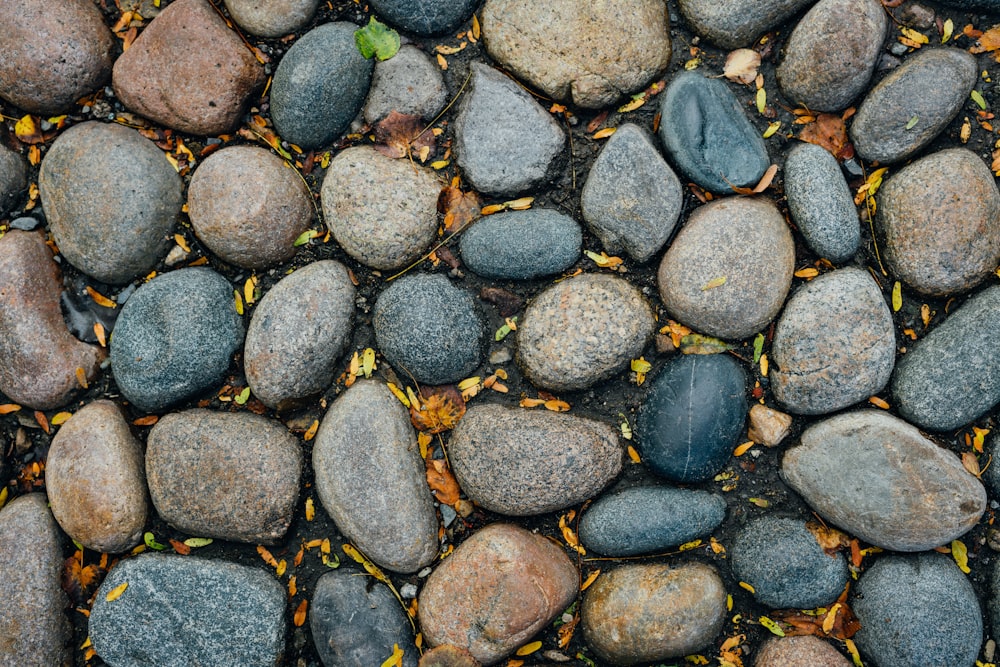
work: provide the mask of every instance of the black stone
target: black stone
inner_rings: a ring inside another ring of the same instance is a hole
[[[373,0],[369,3],[376,14],[406,31],[423,36],[437,35],[452,31],[468,19],[479,3],[479,0]]]
[[[558,273],[570,267],[581,256],[582,234],[580,227],[573,219],[554,210],[530,209],[486,217],[476,222],[463,233],[459,246],[463,260],[470,270],[485,278],[526,280]]]

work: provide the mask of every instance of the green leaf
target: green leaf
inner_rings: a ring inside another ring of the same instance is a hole
[[[784,637],[785,633],[781,627],[773,620],[765,616],[761,616],[759,619],[759,623],[766,628],[772,633],[780,637]]]
[[[294,247],[298,247],[307,244],[311,240],[319,236],[321,232],[311,229],[304,232],[297,237],[293,244]]]
[[[495,341],[499,342],[503,340],[506,336],[510,334],[512,330],[510,326],[505,323],[495,333]],[[512,322],[517,323],[517,316],[513,316],[515,317],[510,318]]]
[[[394,56],[400,48],[400,38],[398,33],[384,24],[371,17],[368,25],[355,31],[355,44],[364,58],[369,59],[374,56],[381,62]]]
[[[985,110],[987,106],[986,102],[982,95],[979,91],[972,90],[970,94],[971,99],[982,109]]]
[[[755,338],[753,350],[754,350],[753,362],[755,365],[758,364],[762,354],[765,340],[765,335],[759,332]]]
[[[907,123],[904,128],[905,130],[909,130],[911,129],[917,124],[918,120],[918,116],[914,115]]]
[[[213,539],[204,537],[192,537],[184,540],[184,544],[189,547],[196,548],[200,548],[208,545],[213,543]]]
[[[723,353],[731,349],[730,345],[721,340],[699,334],[690,334],[685,336],[681,340],[680,351],[684,354],[699,354],[701,355]]]
[[[239,405],[243,405],[246,403],[250,396],[251,391],[249,387],[245,387],[234,399],[234,402]]]
[[[334,554],[331,556],[327,556],[326,554],[322,554],[322,560],[323,564],[332,569],[337,569],[340,565],[339,555]]]
[[[166,549],[166,545],[161,544],[156,542],[155,538],[154,533],[148,531],[144,533],[144,542],[147,547],[153,550],[157,551],[161,551]]]

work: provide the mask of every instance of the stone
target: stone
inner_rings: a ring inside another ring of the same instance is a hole
[[[579,538],[588,550],[610,557],[622,557],[664,552],[695,539],[706,537],[724,521],[727,502],[719,495],[699,490],[645,484],[617,490],[604,494],[586,510],[579,523]]]
[[[790,636],[770,639],[761,646],[754,663],[754,667],[851,667],[852,663],[828,643],[814,636]]]
[[[997,0],[939,0],[939,4],[964,9],[978,9],[995,12],[1000,10],[1000,2]]]
[[[97,655],[110,665],[157,665],[165,667],[205,664],[242,665],[248,667],[269,667],[280,664],[285,648],[287,592],[270,571],[218,560],[172,554],[144,553],[132,558],[120,560],[110,571],[96,594],[89,621],[89,634]],[[117,599],[107,601],[108,593],[126,582],[127,587]]]
[[[856,253],[860,244],[860,224],[853,198],[836,158],[824,148],[810,143],[802,143],[791,150],[785,163],[784,185],[789,209],[796,224],[810,249],[819,256],[838,264],[850,261]]]
[[[587,645],[603,660],[616,665],[631,665],[684,656],[700,652],[708,646],[722,629],[727,617],[725,586],[714,568],[700,563],[688,562],[675,566],[667,564],[627,565],[615,569],[600,576],[584,594],[581,610],[581,625]]]
[[[248,328],[244,350],[244,365],[246,377],[253,394],[267,406],[277,409],[292,406],[300,400],[321,392],[333,382],[338,369],[336,364],[349,345],[353,331],[356,291],[345,266],[333,260],[322,260],[307,265],[282,279],[263,296],[256,308]]]
[[[220,14],[205,0],[176,0],[156,16],[128,49],[115,62],[112,79],[115,94],[127,108],[156,122],[180,131],[198,135],[214,135],[232,131],[239,122],[254,92],[265,83],[265,70],[236,34],[228,28]]]
[[[670,23],[666,5],[658,0],[632,0],[625,8],[613,3],[580,3],[573,0],[553,0],[543,5],[529,0],[486,0],[481,13],[482,36],[488,53],[502,67],[549,97],[589,109],[598,109],[614,105],[624,96],[640,91],[666,70],[671,56]]]
[[[319,148],[328,145],[343,134],[362,107],[370,87],[374,64],[362,56],[355,43],[354,33],[359,26],[348,22],[334,22],[318,26],[299,38],[282,58],[275,73],[270,93],[272,119],[276,130],[283,139],[306,150]]]
[[[425,119],[432,119],[448,102],[448,95],[441,70],[432,58],[415,45],[405,44],[390,60],[376,61],[370,88],[364,110],[364,117],[367,123],[373,124],[385,118],[394,110],[405,115],[415,115]]]
[[[963,147],[939,151],[914,161],[889,177],[877,193],[876,226],[885,241],[882,247],[885,258],[894,275],[919,292],[934,296],[945,296],[970,289],[992,274],[1000,259],[1000,194],[989,167],[973,152]]]
[[[228,263],[245,268],[258,269],[289,260],[297,252],[293,242],[308,229],[313,217],[313,204],[310,192],[293,169],[289,169],[283,160],[260,146],[241,145],[224,148],[212,154],[193,172],[188,191],[188,213],[196,235],[213,253]]]
[[[705,189],[721,194],[731,194],[734,187],[755,187],[771,163],[763,140],[746,115],[736,97],[722,80],[707,78],[696,72],[681,72],[673,77],[664,94],[660,109],[662,119],[659,129],[659,136],[674,165],[689,178]]]
[[[560,167],[558,159],[566,142],[566,135],[556,120],[524,90],[516,83],[495,69],[480,63],[473,63],[471,77],[454,124],[454,141],[455,159],[465,178],[481,193],[498,196],[513,196],[534,189],[553,176]]]
[[[753,404],[749,412],[749,419],[748,438],[757,443],[770,447],[776,446],[782,442],[791,430],[792,416],[760,404]]]
[[[437,385],[460,381],[470,375],[482,361],[485,325],[472,296],[440,274],[412,274],[395,281],[378,296],[373,312],[372,323],[379,350],[391,364],[404,374],[423,384]]]
[[[478,0],[375,0],[369,4],[377,15],[408,32],[421,36],[438,35],[453,31],[468,19],[479,3]]]
[[[516,211],[483,217],[464,231],[459,242],[462,260],[471,271],[486,278],[505,280],[527,280],[560,273],[573,265],[580,258],[583,239],[580,227],[572,218],[552,209],[536,209]]]
[[[28,171],[26,163],[19,153],[0,145],[0,215],[4,215],[13,209],[21,192],[28,187]]]
[[[419,655],[407,616],[392,593],[381,583],[371,583],[357,571],[342,568],[325,574],[317,581],[309,606],[309,621],[315,646],[324,665],[331,667],[338,665],[377,665],[393,654],[395,645],[404,652],[399,667],[416,667]]]
[[[792,413],[812,415],[830,413],[858,402],[878,393],[888,384],[895,362],[895,328],[891,313],[878,285],[867,271],[857,267],[847,267],[820,276],[800,287],[788,301],[775,329],[772,342],[770,379],[775,398]]]
[[[360,379],[330,406],[322,422],[313,446],[312,458],[316,487],[322,504],[341,532],[374,562],[389,570],[405,573],[417,572],[434,560],[438,552],[438,524],[431,494],[425,479],[425,469],[407,411],[383,383]]]
[[[424,652],[419,663],[419,667],[480,667],[480,663],[469,653],[463,649],[449,645],[442,645]]]
[[[641,264],[648,261],[662,248],[676,227],[683,204],[683,194],[679,180],[660,153],[648,131],[638,125],[627,123],[620,126],[609,139],[593,164],[581,193],[581,209],[584,220],[609,253],[624,252]]]
[[[779,86],[787,98],[795,104],[815,111],[834,112],[845,108],[865,90],[877,63],[889,21],[879,0],[819,0],[797,24],[786,44],[784,58],[776,71]]]
[[[793,16],[806,7],[814,4],[816,0],[756,0],[750,4],[742,0],[717,0],[713,2],[706,2],[702,0],[679,0],[679,7],[682,15],[686,21],[697,34],[724,49],[732,49],[751,46],[760,36]]]
[[[450,463],[461,488],[472,501],[489,510],[506,515],[525,516],[551,512],[578,504],[600,492],[622,469],[623,449],[613,428],[604,423],[574,415],[534,411],[489,404],[470,407],[452,434],[448,449]]]
[[[802,434],[800,445],[787,451],[782,462],[781,476],[825,520],[874,545],[896,551],[922,551],[950,542],[974,527],[986,508],[986,493],[981,483],[964,469],[957,456],[926,438],[917,429],[896,417],[880,411],[868,410],[838,415],[813,425]]]
[[[911,665],[973,665],[976,661],[983,639],[982,613],[972,584],[949,557],[936,553],[927,553],[907,556],[891,555],[876,561],[861,577],[857,585],[852,607],[862,626],[854,638],[860,652],[880,667],[907,667]]]
[[[518,327],[516,360],[525,375],[537,387],[558,392],[584,389],[627,369],[629,360],[639,357],[654,332],[654,321],[650,306],[639,290],[622,278],[609,275],[592,273],[579,275],[548,287],[529,304]]]
[[[726,339],[742,339],[759,332],[771,322],[781,309],[791,284],[795,261],[794,242],[782,215],[772,203],[764,199],[725,198],[695,209],[665,253],[657,274],[660,295],[671,317],[704,334]]]
[[[161,150],[134,130],[114,123],[87,122],[69,128],[56,139],[43,159],[39,175],[39,192],[50,229],[62,255],[85,274],[105,283],[122,284],[148,273],[167,252],[167,240],[172,234],[183,204],[182,181]]]
[[[905,160],[931,142],[962,109],[979,76],[975,57],[958,48],[930,48],[920,50],[891,72],[868,92],[854,117],[850,130],[850,135],[858,155],[868,161],[878,161],[884,164]]]
[[[225,6],[233,20],[243,29],[253,35],[270,38],[278,38],[300,30],[309,24],[319,4],[319,0],[225,0]]]
[[[743,432],[748,410],[746,392],[747,374],[734,358],[720,355],[685,355],[669,360],[651,385],[635,419],[636,441],[643,460],[654,472],[675,482],[685,483],[705,481],[717,474],[728,461]]]
[[[46,505],[45,493],[32,493],[12,499],[0,513],[0,596],[5,601],[0,619],[0,655],[6,667],[50,667],[71,664],[70,644],[73,639],[65,610],[69,603],[59,583],[63,567],[62,536]]]
[[[50,116],[69,110],[78,100],[104,85],[110,74],[117,45],[98,7],[88,0],[68,0],[61,2],[57,11],[52,11],[52,6],[42,0],[19,0],[0,5],[0,34],[4,35],[4,56],[0,63],[0,98],[28,113]]]
[[[88,404],[61,426],[53,439],[46,463],[46,490],[51,510],[60,527],[73,539],[88,549],[104,553],[120,553],[140,544],[149,512],[142,445],[132,434],[120,408],[109,400],[99,400]]]
[[[483,665],[495,664],[524,644],[567,608],[576,597],[579,583],[577,570],[563,550],[545,538],[509,524],[495,523],[480,529],[467,539],[430,574],[418,598],[418,617],[425,641],[431,646],[450,644],[468,651]]]
[[[229,368],[232,356],[242,346],[244,331],[240,316],[235,311],[232,286],[219,274],[204,266],[176,270],[159,276],[141,286],[122,307],[110,343],[110,351],[113,373],[121,393],[140,410],[151,412],[162,411],[174,404],[197,395],[221,382]]]
[[[326,224],[334,238],[352,258],[375,269],[393,271],[404,268],[419,258],[437,237],[437,202],[442,186],[432,171],[403,160],[390,159],[369,145],[344,149],[331,162],[323,181],[321,198]]]
[[[990,493],[995,497],[1000,494],[1000,469],[996,469],[991,465],[985,469],[982,476],[982,480],[986,485]],[[987,456],[999,460],[1000,454],[1000,435],[992,435],[986,443],[986,452]],[[1000,624],[996,627],[1000,628]]]

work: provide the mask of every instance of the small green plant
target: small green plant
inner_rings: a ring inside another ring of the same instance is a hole
[[[371,16],[369,23],[364,27],[357,29],[354,34],[356,45],[363,57],[369,60],[373,55],[381,62],[394,56],[400,48],[400,38],[398,33]]]

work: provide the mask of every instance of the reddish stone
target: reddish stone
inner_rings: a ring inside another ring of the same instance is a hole
[[[450,645],[441,645],[424,653],[419,662],[419,667],[480,667],[480,663],[473,658],[471,654],[464,650]]]
[[[810,636],[796,636],[770,640],[761,647],[753,667],[850,667],[851,663],[828,643],[816,637]]]

